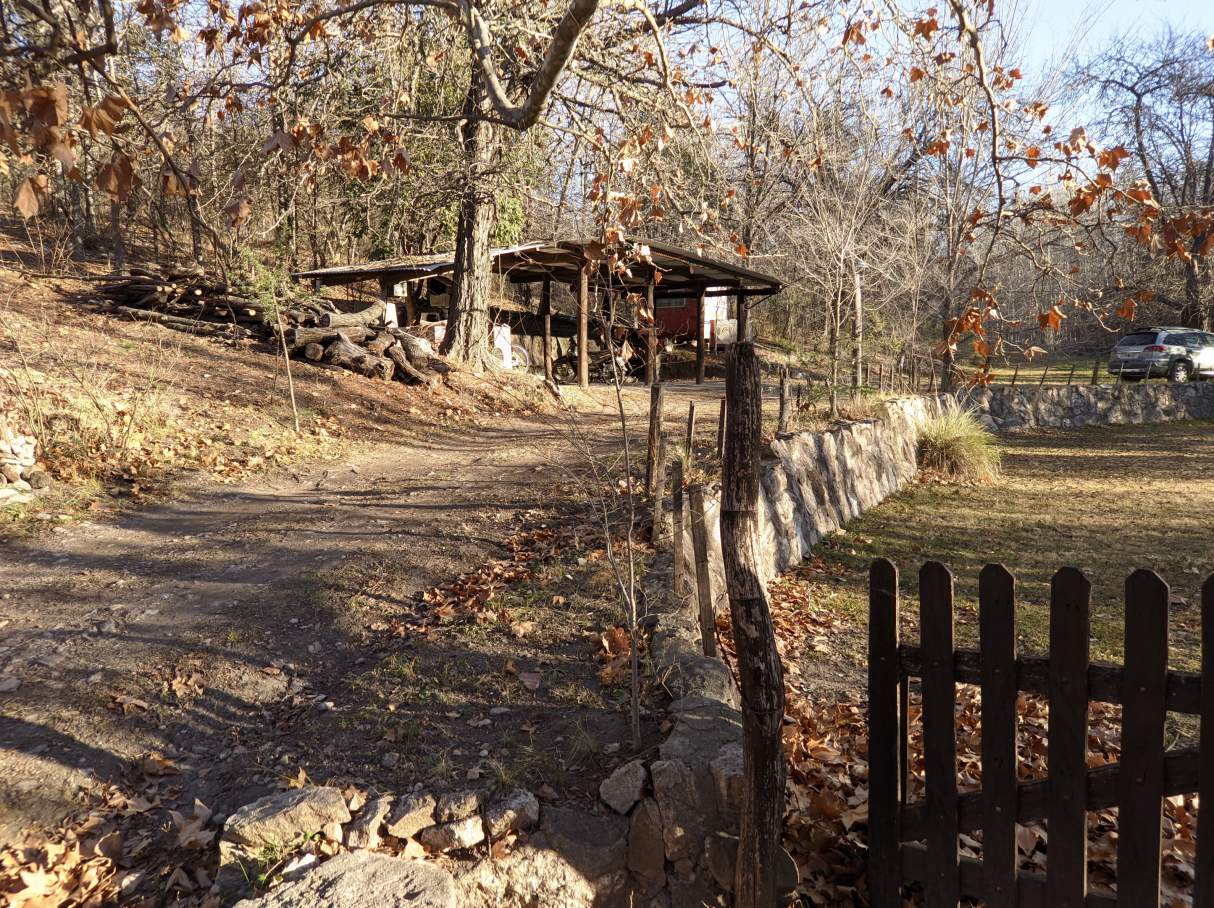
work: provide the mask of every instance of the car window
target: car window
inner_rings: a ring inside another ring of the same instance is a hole
[[[1124,337],[1118,342],[1117,346],[1121,347],[1136,346],[1145,346],[1155,343],[1156,336],[1155,332],[1138,332]]]
[[[1200,346],[1199,336],[1195,333],[1189,332],[1184,333],[1174,333],[1166,335],[1161,342],[1166,345],[1179,345],[1194,349]]]

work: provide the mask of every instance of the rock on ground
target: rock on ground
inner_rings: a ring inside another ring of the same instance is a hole
[[[484,840],[485,834],[480,818],[474,815],[466,818],[428,827],[417,833],[417,840],[431,851],[454,851],[472,847]]]
[[[342,824],[350,821],[351,817],[341,792],[337,788],[319,787],[305,787],[267,796],[238,809],[226,822],[222,836],[225,841],[248,847],[281,846],[323,830],[333,823]]]
[[[364,805],[357,817],[351,822],[346,832],[346,846],[351,848],[375,849],[381,842],[380,830],[388,814],[393,800],[391,796],[382,796],[373,799]]]
[[[634,804],[643,797],[648,779],[648,773],[643,762],[639,760],[634,760],[619,767],[601,783],[599,791],[601,799],[619,814],[627,814]]]
[[[449,873],[429,863],[392,857],[363,851],[338,855],[310,870],[294,881],[281,885],[259,898],[240,901],[235,908],[373,908],[456,908],[454,881]]]
[[[456,882],[459,908],[576,908],[591,908],[597,904],[597,887],[560,854],[545,848],[525,844],[499,859],[487,859],[479,862],[461,874]]]
[[[492,838],[497,839],[511,832],[522,831],[535,825],[539,821],[540,805],[535,796],[525,789],[515,789],[500,799],[491,803],[484,813],[485,833]]]
[[[416,794],[398,798],[388,826],[388,833],[396,838],[405,839],[414,836],[422,829],[434,824],[436,801],[431,794]]]

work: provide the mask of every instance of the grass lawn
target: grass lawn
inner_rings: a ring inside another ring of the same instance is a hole
[[[1200,585],[1214,568],[1214,422],[1193,422],[1144,426],[1121,426],[1025,433],[1002,438],[1003,466],[1001,478],[980,486],[913,485],[817,546],[817,557],[777,583],[804,587],[814,617],[829,629],[830,645],[813,647],[802,667],[805,676],[824,682],[822,693],[863,690],[867,600],[866,573],[872,558],[883,556],[895,561],[901,571],[904,640],[917,638],[917,569],[928,559],[949,564],[955,576],[958,645],[977,645],[977,573],[987,562],[1001,562],[1017,577],[1017,618],[1021,652],[1045,654],[1048,648],[1048,603],[1050,576],[1065,564],[1080,567],[1092,582],[1092,660],[1120,662],[1123,649],[1123,587],[1126,576],[1137,567],[1152,567],[1172,586],[1171,663],[1174,668],[1197,669],[1200,655]]]

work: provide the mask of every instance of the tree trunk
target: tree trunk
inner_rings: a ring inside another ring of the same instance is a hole
[[[758,570],[757,543],[757,513],[762,409],[760,368],[752,343],[741,342],[729,358],[727,373],[727,424],[722,475],[720,526],[723,558],[741,691],[744,739],[743,798],[735,886],[736,908],[769,908],[777,903],[776,879],[784,805],[785,758],[781,742],[784,695],[782,672],[764,585]]]
[[[496,155],[496,138],[494,126],[484,118],[485,92],[480,76],[474,75],[469,85],[464,107],[464,122],[460,129],[466,164],[465,183],[460,203],[453,278],[451,287],[446,332],[441,352],[477,371],[492,368],[496,363],[493,355],[492,324],[488,307],[492,261],[491,244],[496,211],[496,181],[493,171]]]
[[[853,262],[853,277],[854,287],[852,335],[853,346],[852,379],[852,386],[859,389],[863,383],[863,337],[864,333],[862,291],[859,273]]]

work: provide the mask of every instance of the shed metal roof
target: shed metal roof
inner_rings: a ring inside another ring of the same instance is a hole
[[[591,274],[591,282],[600,287],[610,285],[633,290],[643,289],[657,276],[657,293],[695,292],[707,288],[726,288],[757,296],[771,295],[783,288],[780,279],[739,265],[660,241],[641,239],[631,240],[631,247],[648,246],[648,260],[633,262],[625,272],[611,272],[598,243],[584,238],[553,241],[537,241],[493,249],[494,270],[516,284],[548,279],[569,284],[576,282],[589,248],[598,260],[597,273]],[[445,277],[455,269],[454,253],[398,257],[388,260],[296,272],[295,279],[315,281],[323,286],[383,279],[397,283]]]

